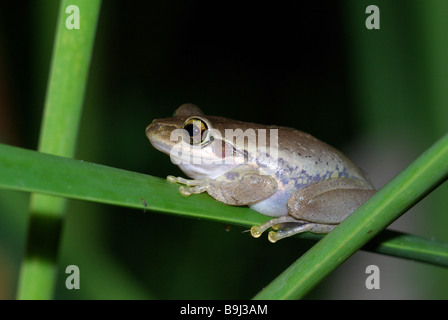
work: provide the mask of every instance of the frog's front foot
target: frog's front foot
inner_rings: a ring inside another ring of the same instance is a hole
[[[187,196],[191,195],[192,194],[198,194],[207,191],[208,187],[208,185],[207,181],[195,180],[186,179],[181,177],[177,177],[170,175],[168,176],[167,177],[167,181],[171,183],[179,183],[187,185],[188,187],[183,186],[179,187],[179,191],[182,195]]]
[[[315,233],[328,233],[334,229],[337,225],[330,225],[311,223],[304,221],[297,220],[290,216],[283,216],[278,218],[273,219],[261,225],[257,226],[253,226],[250,230],[251,235],[256,238],[260,237],[263,232],[270,228],[277,231],[270,231],[268,234],[268,240],[273,243],[284,238],[289,237],[296,234],[308,231]]]

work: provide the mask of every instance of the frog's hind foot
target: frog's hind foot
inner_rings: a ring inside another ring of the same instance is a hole
[[[258,226],[252,226],[250,230],[252,237],[256,238],[260,237],[263,232],[270,228],[277,230],[279,229],[281,224],[288,223],[297,223],[297,220],[292,217],[288,216],[283,216],[278,218],[272,219],[265,223]]]
[[[297,220],[292,217],[288,216],[285,216],[273,219],[261,225],[257,226],[253,226],[250,231],[252,236],[255,238],[258,238],[265,231],[270,228],[278,231],[270,231],[268,234],[268,240],[273,243],[284,238],[289,237],[296,234],[308,231],[314,233],[323,234],[328,233],[334,229],[337,225],[326,225],[322,224],[310,223],[303,221]]]
[[[328,233],[334,229],[338,225],[327,225],[311,223],[298,223],[296,222],[294,226],[280,229],[277,232],[271,231],[268,234],[268,239],[271,243],[275,243],[275,242],[284,238],[289,237],[296,234],[308,231],[309,232],[320,234],[324,234]]]

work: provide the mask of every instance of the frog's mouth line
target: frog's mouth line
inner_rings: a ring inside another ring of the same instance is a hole
[[[168,155],[170,155],[170,154],[172,147],[163,143],[155,143],[150,137],[149,140],[152,146],[156,149]]]

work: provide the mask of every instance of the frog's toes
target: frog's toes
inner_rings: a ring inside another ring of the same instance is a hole
[[[250,233],[252,237],[256,238],[260,237],[263,232],[266,230],[259,227],[261,226],[252,226],[250,230]]]
[[[179,192],[184,196],[190,196],[192,194],[190,190],[191,189],[193,188],[189,188],[182,186],[180,187],[179,188]]]
[[[278,237],[278,232],[270,231],[268,234],[268,239],[271,243],[275,243],[277,241],[281,239],[279,238]]]
[[[292,236],[296,234],[306,232],[310,232],[318,234],[325,234],[330,232],[338,225],[331,225],[311,223],[304,222],[300,222],[295,225],[287,227],[281,229],[276,232],[273,231],[269,232],[268,237],[269,241],[273,243],[281,239]]]
[[[175,176],[169,175],[168,175],[166,179],[167,179],[168,182],[173,183],[177,183],[177,178]]]
[[[168,182],[173,183],[178,183],[183,184],[189,186],[196,186],[202,183],[203,183],[203,181],[188,179],[186,179],[182,177],[177,177],[170,175],[166,178]]]
[[[179,188],[179,192],[183,195],[185,196],[189,196],[192,194],[199,194],[207,191],[209,187],[209,185],[205,183],[206,184],[201,185],[197,185],[193,187],[188,187],[182,186]]]
[[[300,229],[293,229],[291,230],[280,230],[276,232],[274,231],[270,231],[268,234],[268,240],[272,243],[274,243],[282,239],[293,235],[297,233],[303,232],[301,228],[299,232],[298,230]],[[303,224],[302,224],[298,226],[303,226]]]
[[[188,185],[188,186],[192,186],[197,184],[196,180],[184,179],[186,178],[181,177],[177,177],[170,175],[166,178],[168,182],[173,183],[178,183]]]
[[[260,237],[263,232],[270,228],[277,230],[279,229],[282,223],[295,222],[297,222],[297,220],[290,216],[281,216],[283,217],[276,218],[258,226],[255,226],[251,227],[250,232],[252,236],[252,237],[256,238]],[[270,240],[272,242],[276,242],[271,240]]]

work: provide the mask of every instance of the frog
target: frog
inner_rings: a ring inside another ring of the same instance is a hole
[[[247,206],[271,219],[264,223],[250,228],[250,234],[256,239],[269,229],[268,240],[273,243],[279,240],[304,232],[319,234],[328,234],[373,195],[376,191],[368,175],[341,152],[309,134],[297,129],[274,125],[265,125],[235,120],[219,116],[206,116],[198,106],[186,102],[176,109],[172,117],[153,120],[146,128],[146,135],[154,148],[170,156],[172,162],[177,165],[190,179],[169,175],[167,181],[180,184],[179,191],[184,196],[206,193],[216,200],[227,205],[238,206]]]

